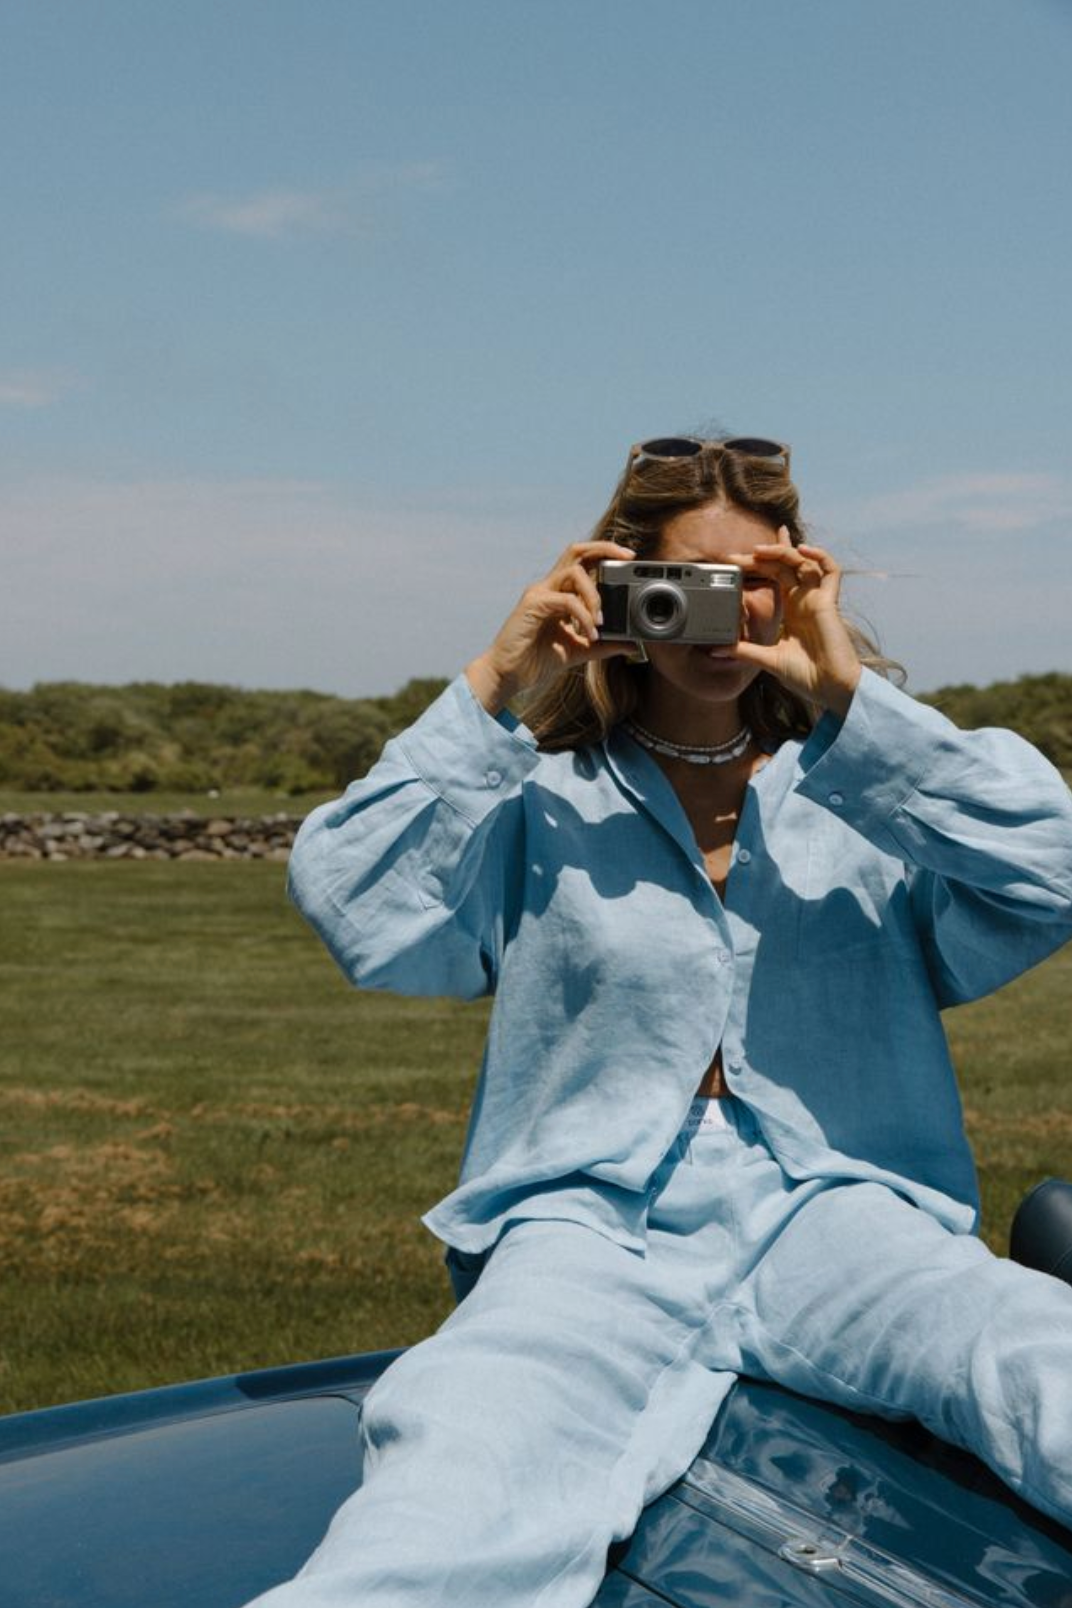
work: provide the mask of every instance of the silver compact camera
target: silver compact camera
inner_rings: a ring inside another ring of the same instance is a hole
[[[726,645],[737,643],[740,633],[742,606],[742,572],[737,565],[698,562],[668,563],[642,561],[605,560],[599,564],[597,578],[603,616],[601,640],[670,641],[687,644]]]

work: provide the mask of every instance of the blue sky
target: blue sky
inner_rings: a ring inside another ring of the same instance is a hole
[[[9,0],[0,13],[0,189],[7,245],[0,263],[0,531],[3,553],[0,686],[47,680],[203,679],[361,694],[391,691],[413,674],[451,674],[484,645],[522,587],[596,520],[633,439],[718,425],[787,439],[813,531],[855,571],[846,592],[921,688],[1072,667],[1070,530],[1072,7],[1067,0],[304,0]]]

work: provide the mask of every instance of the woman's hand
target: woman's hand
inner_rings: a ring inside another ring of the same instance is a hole
[[[635,552],[610,541],[571,544],[546,577],[527,588],[488,650],[466,667],[466,675],[477,698],[491,714],[497,714],[516,695],[585,661],[630,651],[630,644],[619,641],[603,644],[597,636],[601,618],[599,594],[594,572],[602,559],[635,559]]]
[[[778,587],[781,610],[781,635],[773,645],[765,645],[742,638],[737,647],[737,657],[772,673],[790,690],[845,717],[861,674],[860,662],[838,609],[841,569],[824,549],[808,544],[793,548],[786,528],[782,526],[778,542],[759,546],[749,555],[732,558],[748,573],[772,580]]]

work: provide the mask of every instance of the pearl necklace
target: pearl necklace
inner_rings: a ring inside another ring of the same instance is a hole
[[[692,746],[679,744],[651,733],[632,719],[627,719],[624,723],[626,731],[642,746],[650,751],[697,765],[718,765],[730,762],[740,757],[753,740],[753,734],[746,725],[735,736],[720,744],[709,746]]]

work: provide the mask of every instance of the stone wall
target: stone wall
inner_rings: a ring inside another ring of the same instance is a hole
[[[21,814],[0,814],[0,858],[58,861],[102,859],[210,861],[248,859],[285,862],[301,818],[282,813],[263,817],[208,817],[186,812],[177,815],[129,814],[107,811]]]

